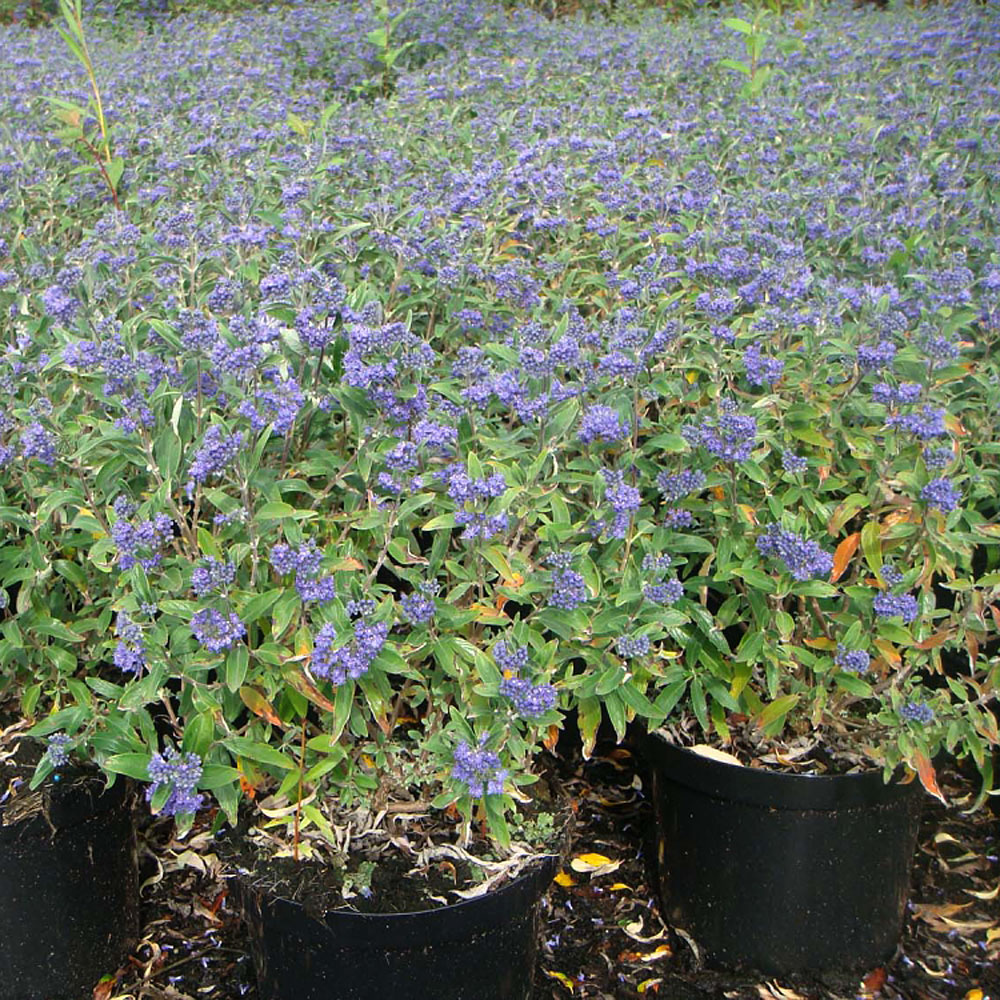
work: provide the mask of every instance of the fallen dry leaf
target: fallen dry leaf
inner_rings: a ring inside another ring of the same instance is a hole
[[[595,853],[587,853],[573,858],[570,863],[570,867],[576,872],[589,874],[596,877],[614,872],[621,866],[621,861],[613,861],[603,855]]]

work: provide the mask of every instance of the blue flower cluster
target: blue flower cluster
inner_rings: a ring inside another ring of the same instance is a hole
[[[899,715],[902,720],[923,725],[931,724],[935,718],[935,713],[931,707],[925,703],[911,701],[904,704],[899,710]]]
[[[499,693],[512,701],[515,711],[521,716],[527,718],[535,718],[552,709],[556,702],[556,690],[551,684],[545,683],[537,685],[520,675],[528,668],[529,652],[526,647],[512,647],[504,640],[499,640],[494,646],[492,651],[494,659],[503,672]]]
[[[605,405],[594,405],[584,411],[578,436],[580,441],[586,444],[601,442],[610,444],[622,441],[629,437],[631,430],[629,423],[623,419],[613,408]]]
[[[656,477],[656,484],[666,502],[672,503],[692,493],[698,492],[704,488],[706,481],[706,474],[700,470],[691,469],[672,474],[662,470]]]
[[[548,602],[550,606],[569,611],[588,601],[588,594],[583,576],[570,568],[574,557],[569,553],[552,553],[545,560],[548,565],[552,567],[551,576],[553,589]]]
[[[237,643],[246,633],[246,628],[235,613],[225,615],[213,608],[206,608],[195,613],[191,620],[191,630],[200,643],[213,653],[223,652]]]
[[[295,584],[297,592],[304,603],[313,602],[324,605],[335,598],[335,579],[329,575],[323,576],[319,574],[324,555],[313,539],[309,539],[296,550],[284,542],[275,544],[270,551],[269,558],[272,566],[281,575],[295,574]]]
[[[796,473],[803,472],[808,468],[809,460],[786,449],[782,454],[782,465],[784,470],[791,473]]]
[[[728,464],[735,464],[749,459],[756,441],[757,423],[755,418],[736,413],[734,404],[726,399],[720,406],[721,412],[716,419],[706,418],[701,425],[684,427],[682,433],[687,441],[694,446],[701,445],[713,456]]]
[[[620,539],[625,538],[633,516],[639,509],[641,501],[640,493],[638,489],[625,483],[622,470],[600,469],[601,475],[605,482],[605,499],[614,513],[614,518],[608,530],[611,537]]]
[[[61,767],[67,764],[69,760],[69,747],[71,740],[68,734],[60,732],[51,735],[47,741],[46,754],[53,767]]]
[[[863,345],[858,348],[857,355],[859,370],[863,372],[877,372],[890,365],[895,357],[897,348],[892,341],[882,341],[875,347]]]
[[[753,343],[747,347],[743,354],[742,360],[748,381],[752,386],[759,387],[764,385],[771,386],[780,380],[784,371],[784,362],[778,359],[762,357],[759,343]]]
[[[196,452],[189,469],[189,480],[186,486],[187,497],[192,497],[196,486],[206,481],[210,476],[220,474],[233,461],[244,445],[244,435],[240,431],[226,437],[222,425],[214,424],[207,429],[200,447]]]
[[[389,626],[386,622],[369,622],[359,617],[353,624],[351,637],[344,646],[334,647],[338,637],[336,629],[332,624],[324,624],[316,634],[311,660],[311,671],[315,676],[329,681],[335,686],[342,684],[349,679],[356,679],[365,674],[383,647],[388,636]]]
[[[54,436],[42,426],[41,422],[35,421],[24,428],[21,434],[21,440],[22,456],[26,461],[34,457],[46,466],[54,466],[57,457],[56,450],[56,442]]]
[[[930,506],[936,508],[945,513],[958,509],[961,498],[961,493],[947,477],[941,477],[931,481],[924,486],[920,495],[920,499],[926,502]]]
[[[200,598],[217,591],[224,591],[234,582],[236,574],[236,566],[210,556],[205,558],[202,565],[195,568],[192,572],[191,587]]]
[[[270,423],[275,433],[280,436],[286,435],[292,428],[298,414],[305,403],[305,396],[295,378],[283,378],[275,372],[270,372],[269,385],[255,394],[255,400],[244,400],[237,411],[248,420],[253,431],[260,432]]]
[[[174,536],[174,524],[166,514],[159,514],[151,519],[134,522],[130,520],[136,512],[136,506],[125,496],[119,495],[112,505],[117,519],[111,529],[112,539],[117,549],[119,565],[124,571],[140,564],[147,572],[159,566],[162,560],[162,550]]]
[[[424,581],[412,592],[401,597],[400,604],[403,616],[412,625],[427,625],[434,617],[436,610],[435,596],[440,586],[434,581]]]
[[[848,649],[843,643],[838,643],[834,659],[835,665],[845,672],[859,674],[867,673],[870,667],[870,656],[866,651]]]
[[[168,747],[163,754],[155,753],[148,764],[148,776],[151,782],[145,793],[146,801],[150,803],[161,787],[170,786],[170,791],[166,801],[161,808],[161,814],[171,816],[194,813],[202,806],[203,796],[194,791],[203,774],[202,762],[196,754],[190,752],[182,754],[173,747]]]
[[[477,478],[471,477],[463,465],[455,464],[440,471],[437,477],[445,482],[448,496],[461,508],[456,513],[456,523],[465,528],[462,536],[463,540],[486,539],[507,531],[510,520],[505,512],[489,515],[482,508],[503,495],[507,487],[504,477],[499,473]]]
[[[502,794],[507,771],[501,767],[501,762],[497,753],[485,748],[488,737],[484,734],[480,739],[478,746],[472,747],[464,740],[459,743],[454,752],[454,765],[451,772],[451,778],[465,785],[469,796],[476,798]]]
[[[762,556],[779,558],[793,578],[799,582],[828,576],[833,567],[833,556],[821,549],[817,543],[800,536],[776,523],[772,523],[758,536],[756,546]]]
[[[615,645],[616,650],[621,657],[625,659],[644,657],[649,652],[651,645],[649,637],[645,635],[639,635],[637,636],[622,636],[617,639]]]
[[[945,410],[926,405],[918,411],[913,413],[892,415],[886,420],[887,426],[898,428],[908,432],[922,440],[927,440],[948,435],[945,423]]]
[[[141,629],[130,617],[126,611],[119,611],[116,620],[116,630],[119,640],[114,652],[114,663],[119,670],[125,673],[140,674],[146,664],[146,651]]]
[[[899,616],[905,624],[915,620],[919,612],[917,600],[910,594],[894,594],[886,592],[880,592],[873,598],[873,610],[880,619],[888,619]]]

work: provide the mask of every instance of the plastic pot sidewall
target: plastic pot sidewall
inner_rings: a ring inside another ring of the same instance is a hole
[[[102,795],[102,783],[97,779],[53,791],[46,813],[5,825],[0,809],[0,1000],[75,1000],[89,995],[101,976],[116,972],[138,937],[138,869],[131,794],[122,782]]]
[[[253,888],[241,876],[232,880],[248,926],[257,974],[260,1000],[442,1000],[531,1000],[538,936],[538,904],[557,869],[557,859],[551,858],[494,892],[445,907],[415,913],[381,914],[329,911],[322,920],[307,915],[301,905]]]
[[[657,862],[660,890],[668,920],[691,933],[713,965],[755,969],[774,976],[803,971],[863,971],[891,959],[899,942],[923,800],[920,784],[884,783],[881,772],[835,776],[808,776],[745,768],[712,760],[671,744],[655,733],[644,738],[643,751],[650,765],[657,830]]]

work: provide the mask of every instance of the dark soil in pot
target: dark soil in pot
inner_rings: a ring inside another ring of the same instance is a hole
[[[826,776],[788,774],[720,762],[673,745],[654,732],[641,742],[652,776],[651,794],[657,821],[657,868],[666,919],[688,931],[705,951],[710,963],[727,967],[748,967],[770,974],[830,970],[866,970],[891,959],[900,936],[924,792],[918,783],[884,783],[880,772]]]
[[[89,995],[103,975],[114,974],[138,938],[138,895],[136,849],[132,813],[132,796],[124,781],[105,791],[103,779],[84,769],[64,768],[34,792],[28,791],[28,783],[40,750],[22,742],[15,754],[0,762],[0,917],[0,1000],[76,1000]]]

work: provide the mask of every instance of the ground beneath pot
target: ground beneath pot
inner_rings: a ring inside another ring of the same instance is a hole
[[[953,770],[940,775],[950,807],[927,800],[901,954],[888,968],[874,969],[861,981],[857,976],[771,981],[708,972],[700,967],[696,945],[682,931],[664,927],[645,867],[645,836],[651,813],[628,751],[610,748],[587,763],[571,750],[557,763],[574,801],[577,818],[571,857],[544,902],[544,937],[534,1000],[625,1000],[654,997],[688,1000],[1000,1000],[1000,818],[986,810],[964,815],[974,796],[974,785]],[[94,1000],[233,1000],[256,996],[242,928],[228,904],[209,835],[197,829],[183,841],[173,839],[171,822],[152,821],[143,832],[144,937],[126,967],[97,987]]]

